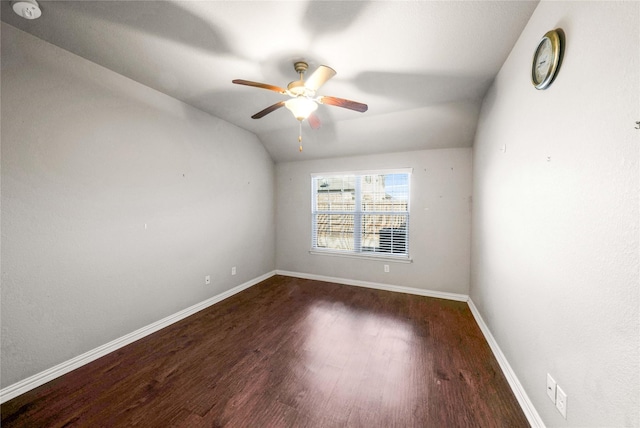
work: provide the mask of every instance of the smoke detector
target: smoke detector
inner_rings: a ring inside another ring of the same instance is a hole
[[[24,18],[30,20],[39,18],[41,15],[41,10],[36,0],[13,0],[12,3],[12,7],[15,13]]]

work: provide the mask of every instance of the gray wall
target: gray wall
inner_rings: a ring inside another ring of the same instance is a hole
[[[2,388],[275,269],[274,165],[256,136],[2,23],[2,266],[1,322],[2,326]],[[212,285],[204,286],[204,275],[211,275]],[[237,276],[231,276],[231,266],[237,266]]]
[[[443,292],[468,294],[470,267],[470,207],[472,164],[471,148],[420,151],[322,160],[281,163],[276,165],[277,209],[277,268],[281,270],[353,280],[373,282]],[[414,262],[409,264],[309,254],[311,243],[311,173],[350,171],[413,167],[411,186],[410,217],[410,254]],[[390,273],[384,273],[383,264],[390,264]]]
[[[474,147],[474,194],[471,297],[547,426],[599,427],[640,426],[639,331],[639,156],[640,131],[633,129],[640,117],[639,56],[640,2],[564,2],[542,1],[538,7],[484,100]],[[536,91],[530,83],[531,60],[539,39],[550,29],[562,27],[566,34],[566,53],[557,79],[547,91]],[[568,395],[566,421],[545,394],[546,373],[550,373]]]

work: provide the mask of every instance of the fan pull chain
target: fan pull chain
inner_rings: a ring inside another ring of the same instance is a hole
[[[299,121],[299,135],[298,139],[299,145],[299,151],[301,152],[303,151],[302,142],[302,121]]]

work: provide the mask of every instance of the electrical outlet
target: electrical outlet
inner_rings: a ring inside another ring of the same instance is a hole
[[[559,385],[558,384],[556,391],[556,407],[565,419],[567,418],[566,414],[567,408],[567,396],[565,392],[561,389]]]
[[[205,276],[205,285],[209,285],[211,282],[210,275],[206,275],[208,276]]]
[[[231,273],[232,275],[236,275],[236,268],[235,266],[231,268]]]
[[[546,392],[549,397],[554,404],[556,403],[556,381],[552,378],[550,374],[547,374]]]
[[[389,265],[385,264],[384,267],[384,272],[386,273],[390,272]]]

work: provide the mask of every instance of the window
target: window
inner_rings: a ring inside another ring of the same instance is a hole
[[[354,173],[340,173],[312,174],[312,252],[325,252],[337,254],[409,259],[409,192],[411,170],[401,170]]]

